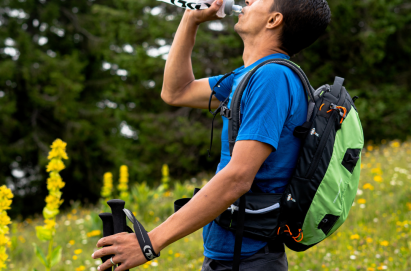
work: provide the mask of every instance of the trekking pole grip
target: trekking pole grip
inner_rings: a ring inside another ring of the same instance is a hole
[[[113,219],[112,214],[110,213],[100,213],[99,216],[103,223],[103,237],[106,237],[114,234]],[[115,255],[106,255],[108,256],[103,256],[101,259],[103,263],[110,259],[110,258]],[[112,271],[112,268],[107,269],[111,271]]]
[[[125,206],[125,201],[118,199],[114,199],[107,201],[107,203],[110,207],[112,211],[114,234],[115,234],[123,232],[128,232],[127,227],[126,220],[126,216],[123,210]],[[125,270],[128,271],[128,270],[129,269]]]

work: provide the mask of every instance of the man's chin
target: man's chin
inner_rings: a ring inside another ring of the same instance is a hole
[[[240,27],[239,22],[238,22],[234,25],[234,29],[236,33],[237,32],[239,35]]]

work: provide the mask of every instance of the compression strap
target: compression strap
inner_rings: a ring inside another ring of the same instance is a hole
[[[209,104],[208,108],[210,113],[213,115],[212,124],[211,135],[210,142],[210,146],[208,150],[208,157],[210,157],[211,147],[212,149],[213,133],[213,127],[215,118],[218,113],[221,112],[221,109],[226,107],[229,99],[230,94],[225,100],[226,101],[221,102],[217,109],[213,112],[211,109],[211,106],[212,98],[216,93],[214,89],[217,87],[220,87],[220,83],[224,80],[229,76],[233,74],[235,72],[231,72],[226,74],[225,74],[214,86],[210,95],[209,100]]]
[[[153,248],[149,237],[147,232],[141,224],[135,217],[133,213],[127,209],[123,209],[124,212],[129,220],[132,222],[136,236],[143,254],[147,260],[148,261],[150,261],[160,256],[160,253],[156,254]]]

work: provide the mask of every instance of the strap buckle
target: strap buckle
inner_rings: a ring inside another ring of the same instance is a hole
[[[330,108],[331,109],[326,112],[328,113],[334,110],[338,110],[339,115],[341,118],[340,124],[342,124],[343,120],[346,118],[347,114],[347,110],[346,108],[342,106],[338,106],[332,103],[331,102]]]
[[[230,120],[232,117],[232,112],[227,106],[223,105],[221,108],[220,115],[224,117],[225,117]]]
[[[330,110],[336,110],[337,109],[337,105],[336,105],[333,103],[331,103],[330,106]]]

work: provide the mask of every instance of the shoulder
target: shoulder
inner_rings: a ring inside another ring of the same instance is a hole
[[[289,68],[283,65],[279,64],[271,63],[272,64],[267,64],[259,68],[255,72],[253,76],[251,77],[257,78],[263,76],[269,76],[272,78],[277,78],[279,79],[287,77],[297,77],[297,75]]]
[[[273,91],[283,91],[286,87],[286,89],[293,88],[298,85],[298,81],[300,81],[297,75],[289,68],[280,64],[276,64],[268,64],[261,67],[256,70],[251,77],[247,85],[248,91],[254,92],[255,91],[260,91],[264,89],[273,89]]]

